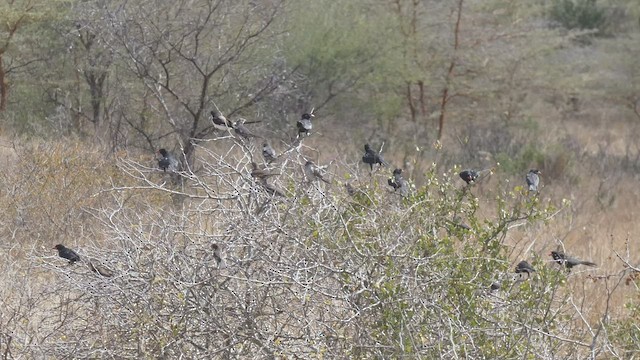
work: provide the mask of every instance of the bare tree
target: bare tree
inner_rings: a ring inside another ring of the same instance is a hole
[[[141,100],[141,104],[134,107],[137,114],[129,112],[126,116],[126,120],[133,130],[152,143],[163,141],[165,137],[171,136],[178,141],[189,164],[193,161],[193,145],[202,139],[209,138],[215,129],[208,119],[210,110],[219,110],[227,117],[237,116],[269,97],[283,79],[283,75],[274,62],[263,61],[278,56],[268,45],[278,41],[278,17],[283,5],[281,1],[250,3],[223,0],[213,1],[184,1],[161,4],[154,2],[123,2],[118,6],[114,6],[107,24],[112,30],[110,42],[118,56],[118,60],[138,78],[129,85],[145,94]],[[152,122],[145,120],[152,114]]]

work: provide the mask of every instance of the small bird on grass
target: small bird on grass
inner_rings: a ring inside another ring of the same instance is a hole
[[[276,160],[277,156],[275,151],[270,145],[268,142],[264,142],[266,143],[263,143],[262,153],[263,157],[267,163],[270,163]]]
[[[528,186],[528,190],[531,191],[536,192],[538,191],[539,181],[539,177],[542,173],[537,169],[530,169],[526,176],[526,182]]]
[[[373,168],[374,164],[378,164],[381,166],[388,166],[388,164],[384,159],[381,154],[380,155],[377,151],[373,150],[369,144],[364,144],[365,153],[362,158],[363,162],[370,165],[370,170],[373,171]]]
[[[516,265],[515,269],[515,273],[524,273],[531,274],[531,273],[536,271],[527,261],[523,260]]]
[[[407,196],[409,191],[409,184],[406,179],[402,176],[402,169],[396,168],[393,172],[392,177],[388,179],[388,184],[394,188],[394,191],[399,192],[403,196]]]
[[[178,159],[174,155],[163,148],[162,148],[157,151],[162,156],[158,160],[158,164],[159,168],[165,172],[169,171],[170,172],[175,172],[180,170],[180,163]]]
[[[567,255],[562,252],[558,251],[551,251],[550,254],[553,258],[558,264],[563,265],[568,269],[570,269],[578,265],[584,265],[594,267],[598,266],[595,262],[581,260]]]
[[[54,248],[54,249],[58,250],[58,255],[63,258],[69,260],[69,264],[72,264],[78,261],[80,261],[80,257],[76,252],[71,249],[68,248],[61,244],[57,244]]]
[[[302,114],[301,118],[298,120],[296,125],[298,130],[298,137],[302,136],[300,135],[309,136],[310,134],[313,126],[310,118],[314,117],[313,112],[310,113],[306,113]]]
[[[478,179],[479,175],[477,171],[472,169],[466,169],[459,173],[460,178],[461,178],[468,184],[470,184]]]

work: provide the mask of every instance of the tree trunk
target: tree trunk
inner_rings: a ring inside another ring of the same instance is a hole
[[[5,72],[3,57],[4,53],[2,52],[0,55],[0,112],[4,112],[6,110],[8,97],[9,85],[6,79],[6,70]]]

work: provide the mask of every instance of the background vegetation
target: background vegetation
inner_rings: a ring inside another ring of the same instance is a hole
[[[17,0],[0,3],[0,181],[0,270],[0,358],[536,358],[636,358],[640,352],[637,220],[640,119],[640,4],[630,0],[469,1],[352,0],[249,1],[239,0],[130,1]],[[229,120],[247,119],[247,127],[271,143],[280,156],[269,166],[261,159],[262,138],[245,139],[212,126],[209,111],[219,109]],[[547,255],[557,248],[600,265],[566,272]],[[171,149],[183,163],[179,182],[157,168],[157,149]],[[360,160],[365,142],[382,151],[392,167],[371,171]],[[386,182],[394,167],[401,167],[412,188],[407,198],[393,192]],[[296,143],[295,120],[314,108],[313,136]],[[331,185],[305,178],[302,165],[308,160],[325,167]],[[529,194],[524,187],[524,174],[533,167],[543,171],[540,195]],[[456,174],[464,168],[493,169],[468,188]],[[51,248],[60,242],[78,251],[82,263],[70,265]],[[252,161],[274,173],[267,185],[251,177]],[[538,270],[531,277],[515,275],[513,266],[525,258]],[[91,271],[89,263],[107,266],[115,274],[108,278]]]

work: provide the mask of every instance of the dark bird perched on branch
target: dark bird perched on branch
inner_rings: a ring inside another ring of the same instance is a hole
[[[460,178],[461,178],[468,184],[469,184],[476,181],[479,175],[478,172],[472,169],[466,169],[459,173]]]
[[[172,154],[162,147],[158,152],[161,156],[158,160],[158,164],[159,168],[166,172],[167,171],[171,172],[175,172],[180,170],[180,163],[178,159]]]
[[[78,261],[80,261],[80,256],[74,251],[68,248],[61,244],[57,244],[54,248],[54,249],[58,250],[58,255],[63,258],[69,260],[69,264],[72,264]]]
[[[261,179],[265,179],[271,176],[276,176],[281,174],[277,173],[272,173],[263,169],[260,169],[256,163],[252,161],[251,166],[252,164],[252,169],[251,176],[255,178]]]
[[[241,137],[245,139],[248,139],[252,137],[258,138],[262,138],[262,136],[257,135],[253,133],[245,126],[244,125],[244,120],[238,120],[233,124],[233,128],[237,134]]]
[[[568,269],[570,269],[575,266],[580,265],[584,265],[594,267],[598,264],[588,261],[581,260],[567,255],[562,252],[558,251],[551,251],[550,254],[557,263],[563,265]]]
[[[216,125],[221,126],[227,128],[231,128],[233,127],[232,123],[225,118],[220,112],[213,110],[209,113],[211,113],[211,119],[215,126]]]
[[[394,188],[394,191],[399,192],[403,196],[407,196],[409,191],[409,185],[402,175],[402,169],[396,168],[393,172],[392,177],[388,179],[388,184]]]
[[[370,170],[372,171],[373,170],[373,166],[374,164],[378,164],[381,166],[388,166],[388,164],[384,159],[381,154],[380,154],[371,148],[369,144],[364,144],[365,153],[362,158],[363,162],[370,165]]]
[[[529,274],[536,271],[527,261],[523,260],[516,265],[515,269],[515,273],[525,273]]]
[[[90,260],[87,264],[90,270],[102,276],[107,277],[112,277],[115,273],[110,269],[100,264],[96,261],[94,260]]]
[[[264,142],[266,143],[263,143],[262,154],[264,158],[267,163],[270,163],[276,160],[277,156],[275,150],[270,146],[268,142]]]
[[[320,168],[317,166],[311,161],[307,161],[305,164],[304,168],[305,174],[308,180],[309,181],[313,181],[317,179],[318,179],[330,185],[330,181],[324,178]]]
[[[541,175],[540,171],[536,169],[530,169],[526,176],[526,182],[528,186],[529,191],[533,191],[536,192],[538,191],[539,181],[539,175]]]
[[[313,113],[313,109],[310,113],[306,113],[302,114],[301,118],[297,121],[298,137],[302,135],[309,136],[312,129],[312,125],[311,118],[314,117]]]

